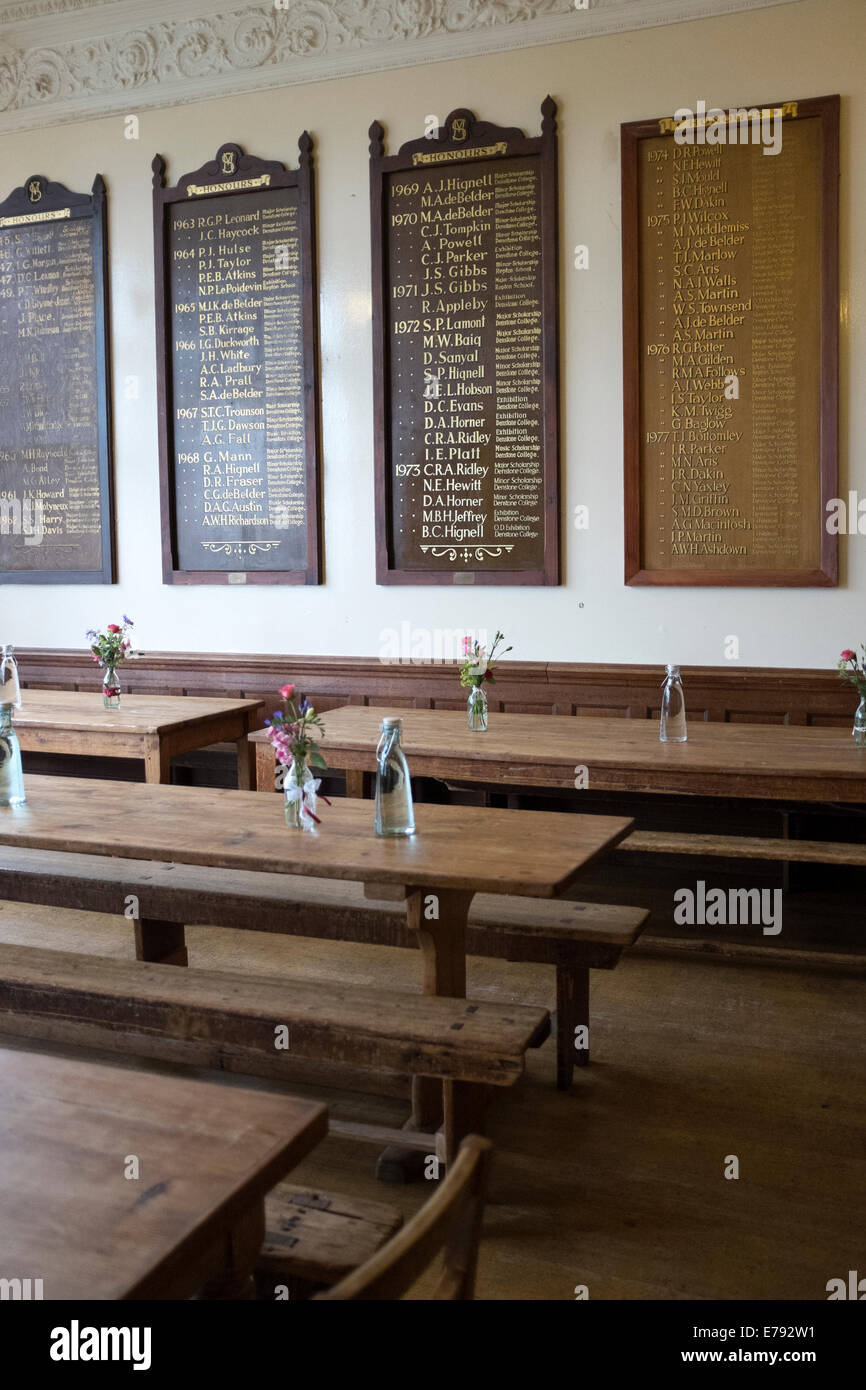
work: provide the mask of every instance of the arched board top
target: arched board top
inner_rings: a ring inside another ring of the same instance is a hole
[[[38,214],[65,212],[70,216],[88,216],[103,204],[105,193],[105,185],[101,175],[96,175],[90,194],[74,193],[62,183],[50,180],[40,173],[34,173],[26,178],[23,184],[14,190],[0,204],[0,229],[5,225],[13,225],[7,219],[34,221],[40,220]]]
[[[556,141],[556,102],[548,95],[542,105],[542,136],[529,138],[521,128],[503,126],[487,120],[480,120],[470,108],[458,108],[450,112],[442,124],[425,131],[422,136],[403,143],[396,154],[390,158],[404,166],[407,162],[414,168],[472,158],[492,158],[538,151],[542,143]],[[384,127],[377,121],[370,126],[370,153],[373,158],[384,158]]]
[[[183,174],[173,188],[165,185],[166,161],[160,154],[155,155],[152,162],[154,189],[162,191],[166,197],[196,197],[240,193],[261,188],[295,186],[300,173],[311,171],[313,140],[306,130],[299,139],[299,167],[294,172],[279,160],[266,160],[244,152],[238,143],[228,142],[221,145],[213,158],[196,170]]]

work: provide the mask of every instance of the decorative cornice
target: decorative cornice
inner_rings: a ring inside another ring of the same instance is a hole
[[[218,14],[215,7],[226,0],[144,0],[135,6],[135,26],[129,24],[131,6],[123,0],[0,0],[0,133],[196,101],[241,92],[571,40],[785,4],[794,0],[590,0],[585,10],[574,0],[279,0]]]

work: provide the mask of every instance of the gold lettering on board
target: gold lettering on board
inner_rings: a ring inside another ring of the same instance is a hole
[[[504,141],[497,144],[485,147],[472,147],[463,149],[428,153],[414,153],[413,158],[413,166],[441,163],[457,159],[469,159],[497,155],[505,155],[508,147]]]
[[[256,178],[234,181],[228,183],[201,185],[188,185],[186,192],[189,197],[226,192],[232,192],[267,187],[270,183],[270,174],[264,174]]]

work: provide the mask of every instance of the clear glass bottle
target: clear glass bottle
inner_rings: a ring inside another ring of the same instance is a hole
[[[852,733],[856,746],[866,748],[866,695],[862,696],[856,712]]]
[[[661,699],[660,741],[683,742],[687,741],[687,733],[684,694],[678,665],[667,664]]]
[[[120,707],[121,695],[120,681],[117,672],[117,667],[113,665],[107,665],[104,671],[102,692],[105,709],[115,709]]]
[[[25,796],[20,745],[13,726],[13,709],[21,706],[20,684],[12,647],[3,645],[0,661],[0,806],[19,805],[25,802]]]
[[[413,834],[415,829],[411,784],[408,766],[401,746],[402,720],[398,717],[385,717],[382,722],[380,739],[377,749],[377,766],[375,796],[375,833],[382,836],[403,836]]]
[[[316,804],[317,795],[313,785],[316,780],[304,757],[299,755],[294,755],[284,783],[285,801],[285,819],[288,827],[312,831],[315,827]]]
[[[483,685],[472,686],[468,699],[467,712],[468,728],[472,731],[484,732],[488,727],[488,699]]]

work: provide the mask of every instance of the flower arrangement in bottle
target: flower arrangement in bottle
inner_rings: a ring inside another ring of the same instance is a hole
[[[858,747],[866,747],[866,644],[861,644],[861,656],[859,663],[855,651],[851,649],[843,650],[837,663],[837,667],[840,677],[855,686],[861,700],[856,712],[852,735]]]
[[[504,639],[504,634],[497,630],[489,650],[468,635],[463,638],[463,652],[464,660],[460,668],[460,685],[470,689],[467,705],[467,721],[469,730],[483,732],[488,728],[488,703],[485,685],[495,681],[493,659],[512,650],[511,645],[499,653],[499,649]]]
[[[102,690],[105,709],[119,708],[121,692],[117,669],[123,662],[134,654],[128,634],[135,624],[124,614],[122,624],[110,623],[104,633],[91,628],[86,634],[91,643],[90,648],[92,660],[104,670]]]
[[[326,770],[327,766],[313,732],[324,733],[324,726],[319,715],[304,696],[296,696],[295,684],[286,684],[279,691],[284,708],[274,712],[272,720],[266,720],[267,736],[274,748],[276,757],[282,769],[282,784],[286,798],[285,817],[289,827],[310,830],[321,822],[316,813],[317,795],[322,781],[314,777],[309,764]],[[328,799],[322,795],[322,800],[329,804]]]

